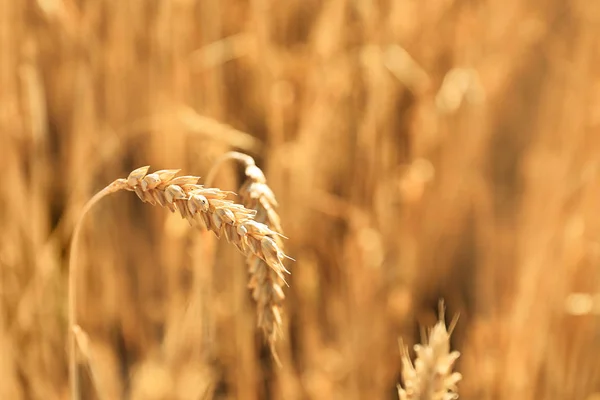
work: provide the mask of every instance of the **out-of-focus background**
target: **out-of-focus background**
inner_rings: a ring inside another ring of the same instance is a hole
[[[214,161],[230,149],[254,156],[278,199],[292,274],[286,292],[284,338],[277,344],[283,367],[276,367],[258,330],[243,259],[234,247],[189,226],[177,216],[140,202],[132,193],[120,193],[103,200],[87,217],[79,251],[83,277],[77,309],[105,399],[396,399],[401,367],[397,338],[411,345],[420,339],[420,328],[435,323],[438,299],[445,299],[448,319],[460,312],[451,347],[462,352],[457,367],[464,377],[458,388],[462,399],[598,399],[600,395],[600,71],[600,3],[586,0],[381,0],[252,0],[0,0],[0,399],[68,399],[66,304],[68,245],[82,206],[96,191],[139,166],[182,169],[184,173],[205,176]],[[219,173],[215,184],[228,191],[240,186],[243,171],[233,163]],[[89,374],[83,373],[84,400],[98,397]]]

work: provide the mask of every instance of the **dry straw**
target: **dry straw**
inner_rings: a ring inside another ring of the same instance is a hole
[[[177,212],[193,226],[204,226],[215,233],[219,238],[223,237],[238,248],[245,256],[247,260],[252,260],[250,286],[254,288],[254,296],[259,306],[259,325],[266,334],[272,350],[277,334],[277,327],[281,327],[281,304],[284,298],[281,282],[285,283],[285,273],[289,273],[282,263],[287,257],[279,245],[281,235],[264,224],[255,220],[257,212],[227,199],[229,193],[216,188],[209,188],[198,184],[199,177],[193,176],[176,176],[179,170],[164,170],[148,173],[150,167],[146,166],[133,170],[126,179],[118,179],[96,194],[84,207],[83,212],[76,226],[71,246],[69,285],[69,323],[72,328],[77,326],[76,314],[77,250],[83,218],[93,205],[106,195],[122,190],[134,191],[143,202],[168,208],[171,212]],[[76,338],[71,334],[70,343],[70,371],[71,387],[73,399],[79,399],[79,378],[77,370],[77,352]]]
[[[448,332],[444,320],[443,304],[440,304],[440,311],[439,320],[426,337],[423,344],[417,344],[414,348],[417,357],[413,365],[408,350],[405,346],[401,344],[402,360],[402,376],[404,387],[398,386],[399,400],[450,400],[458,398],[457,389],[457,384],[462,377],[460,373],[452,371],[455,362],[460,355],[458,351],[450,351],[450,336],[456,322],[456,318],[452,323]]]
[[[253,298],[257,303],[258,326],[264,333],[275,359],[279,363],[274,346],[277,338],[281,334],[282,326],[282,311],[283,293],[282,286],[285,282],[280,274],[263,259],[253,254],[247,254],[247,262],[251,278],[249,285]],[[215,162],[206,179],[206,184],[211,184],[219,167],[226,161],[233,160],[240,162],[244,165],[245,180],[238,191],[243,205],[247,208],[256,211],[255,220],[266,225],[273,231],[277,233],[273,238],[279,248],[283,249],[283,243],[281,239],[283,233],[279,216],[275,209],[278,205],[273,192],[267,184],[265,176],[261,169],[257,166],[253,158],[245,154],[237,152],[228,152]],[[271,290],[275,290],[281,295],[275,296],[270,295]]]
[[[89,337],[86,332],[82,330],[80,326],[76,325],[71,329],[78,348],[84,359],[90,374],[93,386],[95,388],[97,395],[100,400],[105,400],[109,398],[103,391],[102,378],[100,372],[96,366],[95,356],[91,346]]]

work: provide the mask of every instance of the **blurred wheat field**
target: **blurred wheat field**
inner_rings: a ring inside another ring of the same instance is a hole
[[[192,229],[177,216],[140,202],[129,192],[104,199],[86,218],[79,250],[82,277],[78,292],[78,321],[87,338],[100,388],[94,388],[89,370],[82,373],[84,399],[397,399],[401,370],[398,336],[411,345],[420,339],[420,328],[436,322],[438,300],[444,298],[450,315],[460,314],[451,345],[462,353],[455,368],[464,376],[458,386],[461,399],[597,399],[600,395],[600,89],[600,3],[590,1],[344,0],[235,1],[231,0],[0,0],[0,232],[0,399],[68,399],[67,252],[74,226],[85,202],[103,186],[145,164],[155,169],[176,168],[205,177],[214,161],[231,149],[253,155],[277,197],[292,272],[286,289],[284,338],[277,343],[282,367],[277,367],[257,326],[243,255],[211,234]],[[224,166],[214,181],[223,190],[236,190],[243,181],[243,170],[233,163]]]

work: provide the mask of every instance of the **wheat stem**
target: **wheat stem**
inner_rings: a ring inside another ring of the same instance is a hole
[[[69,351],[69,367],[71,398],[73,400],[80,400],[80,381],[77,366],[77,345],[75,336],[72,329],[77,326],[76,301],[76,289],[78,277],[78,263],[77,263],[80,234],[83,224],[84,218],[94,205],[107,195],[114,193],[124,188],[123,184],[117,180],[112,183],[93,196],[84,206],[75,226],[70,246],[69,268],[68,271],[68,297]]]
[[[226,153],[219,158],[213,163],[211,168],[206,176],[205,180],[205,184],[208,186],[212,184],[220,167],[226,162],[230,160],[234,160],[238,161],[242,163],[246,166],[251,165],[255,165],[254,159],[250,156],[246,154],[233,151],[231,151]]]

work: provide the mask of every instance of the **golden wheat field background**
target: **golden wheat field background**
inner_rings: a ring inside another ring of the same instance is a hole
[[[132,192],[121,191],[103,199],[86,215],[77,249],[79,270],[76,311],[82,341],[78,364],[82,399],[184,400],[205,399],[397,399],[402,367],[399,337],[410,347],[421,339],[422,327],[435,325],[440,298],[446,302],[446,323],[460,313],[450,344],[462,354],[454,367],[464,376],[457,386],[461,400],[599,400],[600,385],[600,2],[585,0],[250,0],[0,0],[0,400],[69,399],[68,261],[73,230],[87,200],[111,182],[146,164],[154,170],[176,168],[205,179],[215,161],[231,150],[255,157],[277,199],[288,259],[281,338],[277,342],[278,366],[259,328],[244,257],[233,245],[161,208],[141,203]],[[221,190],[238,191],[245,177],[239,162],[222,163],[213,180]]]

